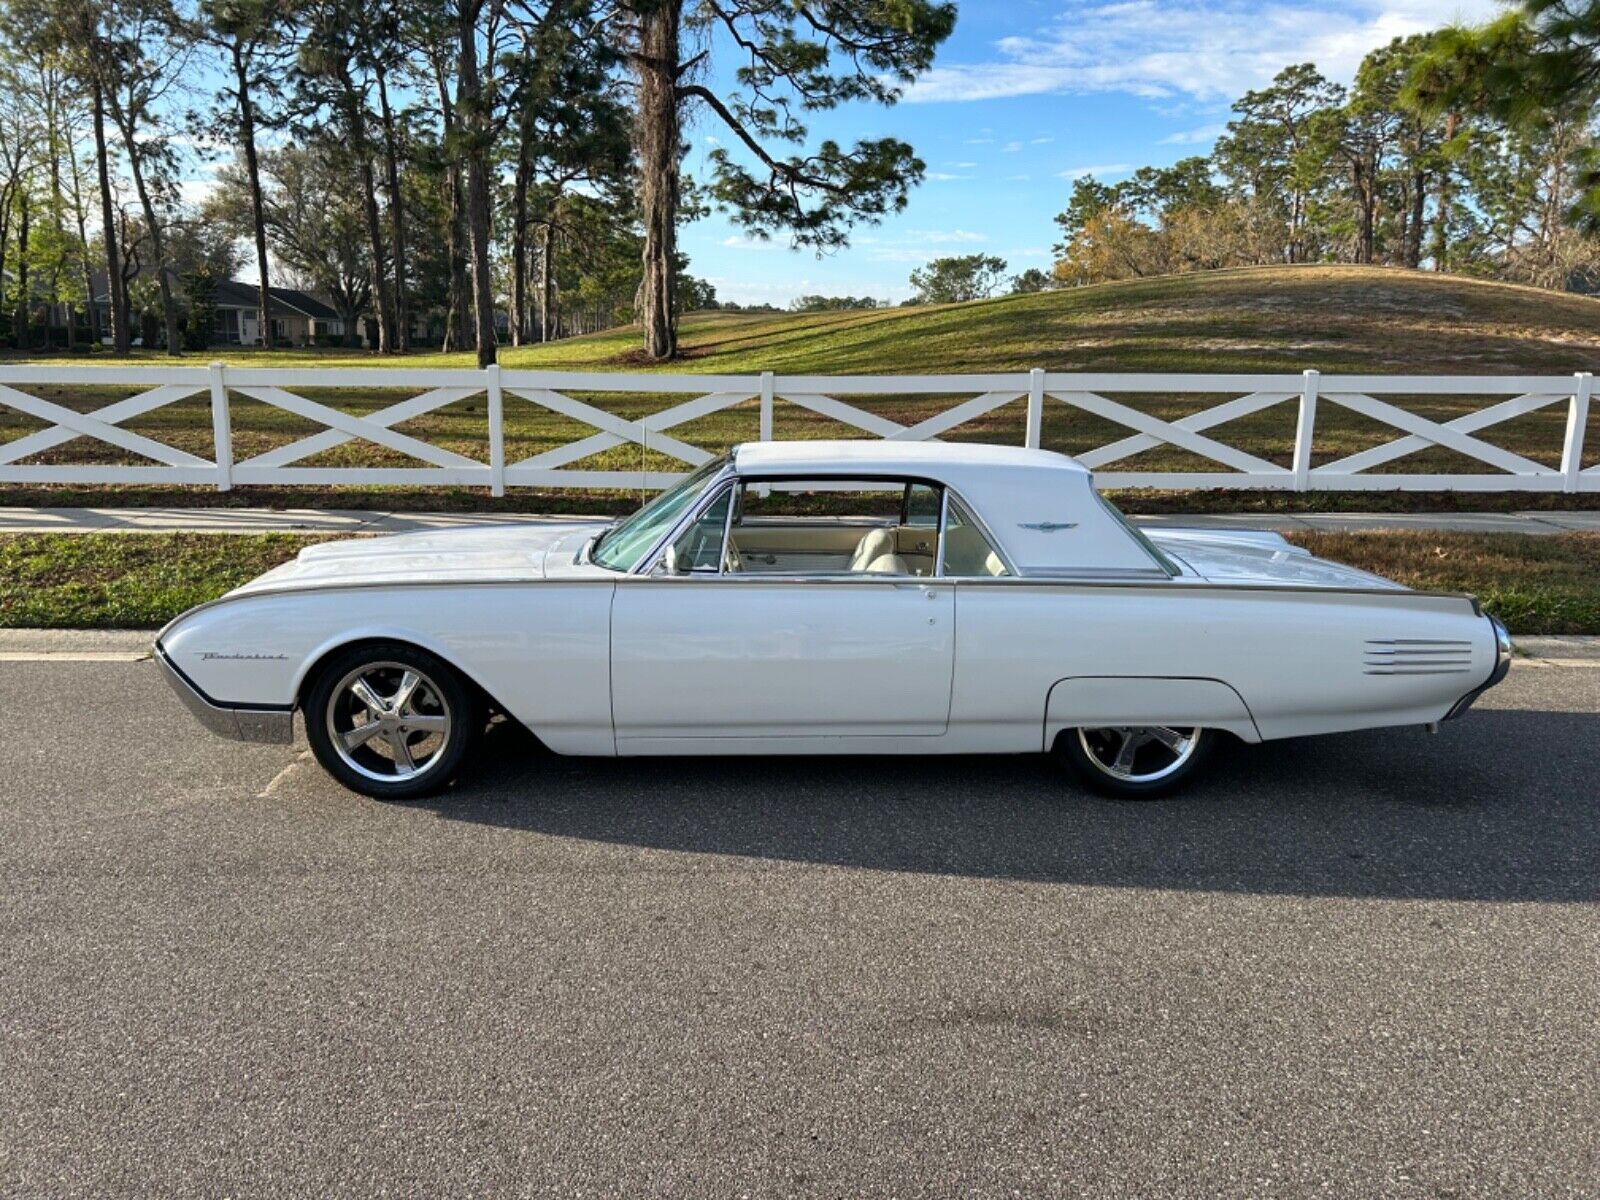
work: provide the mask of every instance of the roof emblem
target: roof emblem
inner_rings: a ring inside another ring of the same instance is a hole
[[[1034,530],[1044,533],[1052,533],[1057,531],[1075,528],[1078,523],[1074,522],[1059,522],[1043,521],[1032,523],[1018,523],[1020,528]]]

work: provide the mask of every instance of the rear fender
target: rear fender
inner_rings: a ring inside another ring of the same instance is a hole
[[[1043,748],[1048,749],[1063,730],[1081,727],[1138,726],[1203,727],[1231,732],[1248,743],[1263,740],[1246,702],[1232,686],[1219,680],[1205,678],[1082,676],[1063,679],[1051,686],[1046,701]]]

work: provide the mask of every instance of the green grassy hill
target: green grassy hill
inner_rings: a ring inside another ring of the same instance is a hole
[[[1600,360],[1600,300],[1518,286],[1380,268],[1312,266],[1239,270],[1131,281],[956,305],[828,314],[694,314],[683,321],[684,361],[672,369],[710,372],[849,373],[947,373],[1043,368],[1055,371],[1265,372],[1304,369],[1396,373],[1536,373],[1593,369]],[[505,365],[611,369],[638,364],[636,332],[630,328],[538,348],[506,351]]]
[[[816,314],[695,313],[682,320],[683,359],[665,368],[648,368],[639,355],[639,332],[631,326],[542,346],[502,348],[505,367],[597,370],[648,369],[712,373],[771,370],[783,373],[946,373],[1027,369],[1114,371],[1347,371],[1413,373],[1538,373],[1592,369],[1600,359],[1600,299],[1420,272],[1346,266],[1256,268],[1138,280],[957,305]],[[223,354],[228,360],[255,365],[375,365],[383,360],[364,352],[244,350]],[[470,365],[470,355],[416,354],[402,361],[418,365]],[[138,361],[171,361],[156,352],[139,352]]]

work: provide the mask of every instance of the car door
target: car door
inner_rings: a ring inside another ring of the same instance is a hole
[[[947,730],[954,659],[954,585],[937,578],[849,574],[803,576],[722,573],[715,558],[694,550],[683,574],[630,575],[619,580],[612,602],[611,641],[613,717],[619,752],[673,749],[661,740],[856,738],[879,736],[939,736]],[[713,499],[702,516],[709,529],[726,516],[726,505]],[[684,545],[705,544],[690,534]]]

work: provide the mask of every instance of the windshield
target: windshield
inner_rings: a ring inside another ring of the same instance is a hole
[[[591,551],[591,561],[604,568],[624,572],[635,569],[642,558],[698,499],[708,484],[727,463],[726,456],[711,460],[602,535]]]

